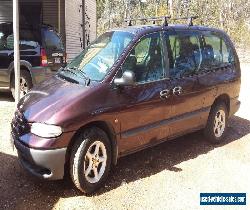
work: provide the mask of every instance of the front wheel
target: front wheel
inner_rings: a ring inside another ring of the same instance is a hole
[[[225,103],[221,102],[222,103],[218,103],[214,106],[212,108],[210,112],[207,124],[204,130],[204,133],[208,141],[209,141],[216,144],[220,143],[224,140],[226,129],[227,131],[228,119],[228,111],[226,106]]]
[[[102,186],[105,182],[108,176],[109,171],[111,166],[111,148],[109,140],[107,134],[102,130],[98,128],[94,127],[86,130],[81,134],[79,136],[76,140],[76,142],[72,149],[70,161],[70,174],[73,182],[78,189],[87,194],[93,193]]]

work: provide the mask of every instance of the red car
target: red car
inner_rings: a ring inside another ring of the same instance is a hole
[[[213,143],[223,142],[229,118],[237,111],[240,105],[238,99],[240,90],[241,78],[240,64],[234,47],[228,36],[221,30],[206,27],[186,25],[167,25],[161,26],[152,25],[134,26],[106,32],[57,74],[30,91],[19,103],[12,124],[12,136],[21,163],[28,171],[36,176],[49,180],[62,179],[66,171],[70,171],[72,180],[77,188],[86,193],[92,193],[103,185],[109,173],[112,164],[116,164],[119,157],[126,155],[197,130],[203,129],[207,140]]]

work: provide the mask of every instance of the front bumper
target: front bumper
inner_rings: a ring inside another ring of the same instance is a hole
[[[19,159],[22,166],[32,174],[36,176],[37,177],[49,180],[56,180],[63,179],[64,175],[65,160],[66,152],[66,148],[49,150],[39,150],[30,148],[26,146],[17,140],[14,140],[14,144],[17,150]]]
[[[234,98],[233,97],[230,101],[230,111],[229,116],[232,116],[233,115],[239,110],[241,103],[238,99],[238,97]]]

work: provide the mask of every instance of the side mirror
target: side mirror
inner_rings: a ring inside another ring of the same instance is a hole
[[[134,72],[127,70],[123,73],[123,74],[121,78],[117,78],[114,80],[114,84],[118,86],[129,86],[134,84],[135,82],[135,76]]]

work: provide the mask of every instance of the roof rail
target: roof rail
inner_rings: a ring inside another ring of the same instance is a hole
[[[158,17],[147,17],[149,18],[145,17],[139,18],[130,19],[126,19],[123,21],[128,22],[128,26],[132,26],[132,21],[141,21],[148,22],[153,21],[153,25],[154,23],[155,25],[156,21],[164,21],[163,25],[166,26],[168,26],[168,20],[172,17],[170,16],[162,16]]]
[[[148,22],[153,21],[153,25],[154,23],[155,25],[156,21],[162,21],[162,20],[164,21],[163,26],[168,26],[168,20],[172,18],[170,17],[172,16],[162,16],[158,17],[148,17],[148,18],[146,17],[130,19],[126,19],[123,21],[128,22],[128,26],[132,26],[132,22],[141,21]],[[186,19],[188,20],[188,24],[189,26],[193,26],[193,20],[198,18],[198,16],[191,16],[189,17],[183,17],[173,18],[172,20],[181,20]]]
[[[174,20],[180,20],[187,19],[188,20],[188,24],[189,26],[193,26],[193,20],[198,18],[198,16],[191,16],[189,17],[180,17],[172,19]]]

